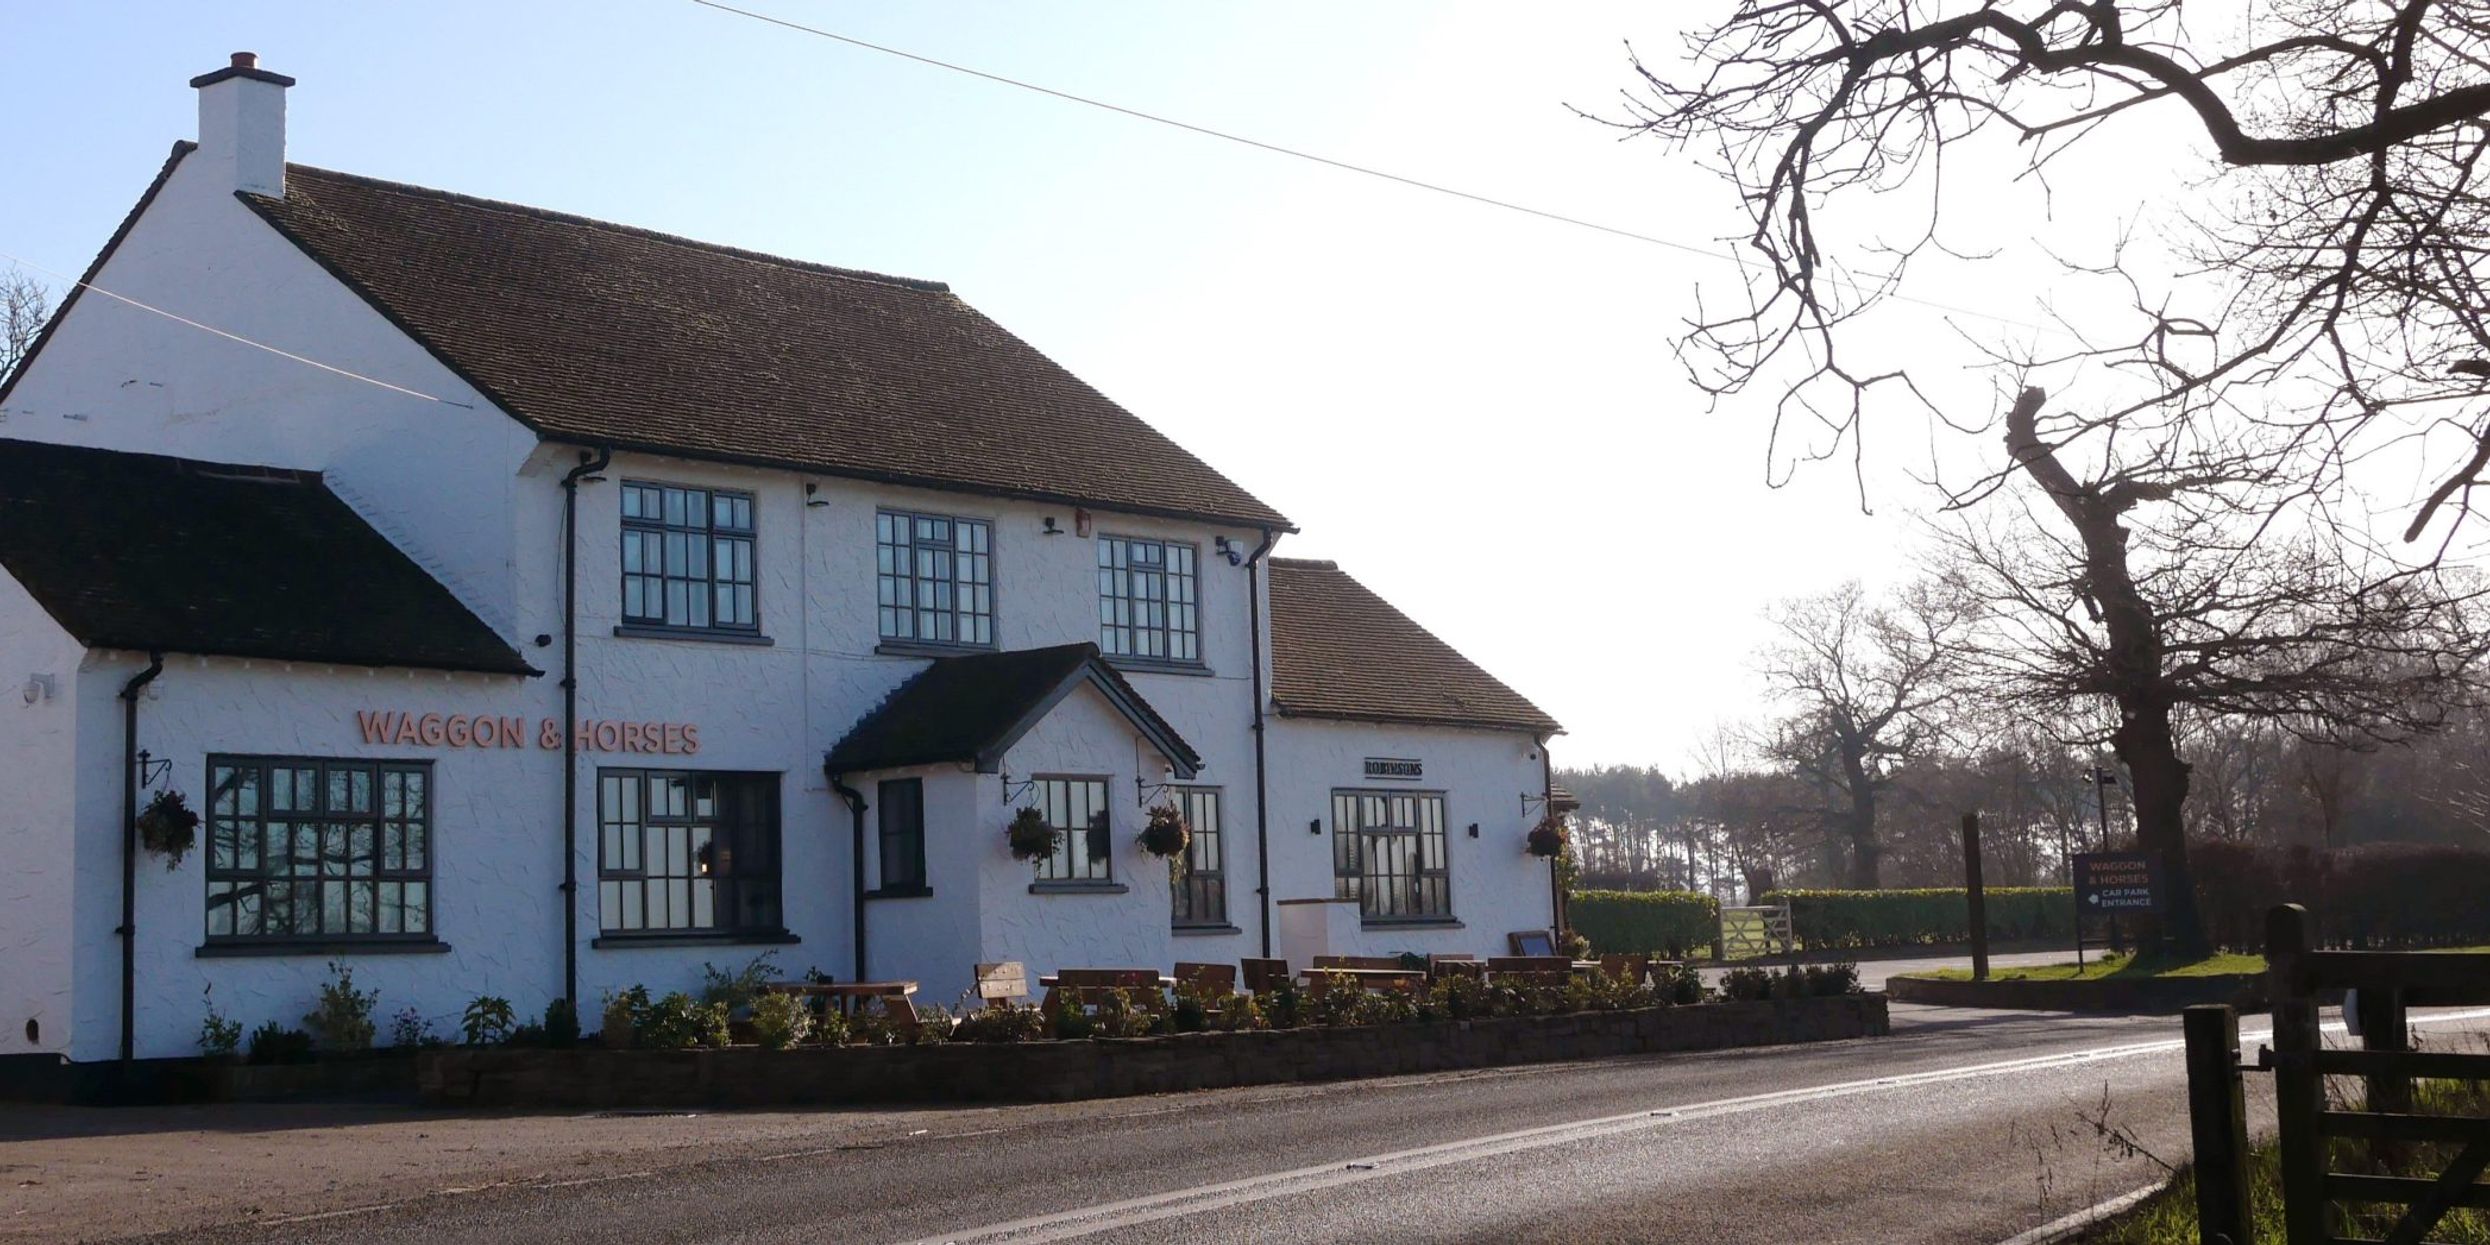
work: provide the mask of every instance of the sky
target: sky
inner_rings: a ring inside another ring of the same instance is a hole
[[[1282,555],[1331,558],[1566,724],[1559,764],[1638,763],[1686,773],[1715,728],[1766,712],[1750,658],[1773,600],[1905,576],[1931,491],[1916,482],[1940,451],[1919,425],[1877,439],[1857,479],[1846,462],[1803,468],[1775,488],[1761,399],[1713,403],[1690,384],[1674,350],[1699,296],[1737,288],[1728,264],[1378,181],[925,66],[676,0],[367,6],[244,0],[34,5],[17,0],[0,20],[9,191],[0,194],[0,251],[62,274],[80,272],[196,115],[188,80],[244,48],[289,76],[289,153],[298,162],[562,210],[808,260],[948,281],[963,297],[1294,519]],[[979,0],[939,6],[738,0],[756,11],[1217,129],[1705,247],[1738,230],[1735,202],[1694,161],[1576,113],[1613,116],[1633,80],[1626,45],[1665,58],[1703,5],[1304,0],[1237,5]],[[2029,319],[2036,297],[2000,269],[1936,274],[1914,291],[1956,306]],[[2052,199],[2050,220],[2078,237],[2107,237],[2139,183],[2131,150],[2107,199]],[[1963,352],[1942,315],[1903,313],[1877,341],[1942,365]],[[2036,219],[2007,213],[1996,227],[2012,236]]]

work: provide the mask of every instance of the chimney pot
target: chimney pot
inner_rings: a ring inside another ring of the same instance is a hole
[[[231,54],[230,63],[233,68],[244,69],[257,69],[257,58],[255,52],[243,51],[238,51]]]

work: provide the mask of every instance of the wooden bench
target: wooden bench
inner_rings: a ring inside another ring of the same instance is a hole
[[[1441,954],[1429,956],[1428,975],[1435,979],[1459,976],[1483,980],[1486,965],[1471,954]]]
[[[1236,993],[1238,972],[1236,965],[1194,962],[1179,962],[1173,965],[1177,991],[1197,999],[1216,1000]]]
[[[1020,962],[977,963],[974,967],[976,982],[974,989],[977,997],[989,1008],[1007,1007],[1029,997],[1028,975],[1024,964]]]
[[[1420,993],[1427,987],[1427,975],[1424,970],[1400,968],[1333,966],[1309,968],[1303,975],[1309,995],[1321,996],[1336,988],[1351,986],[1362,991]]]
[[[1258,995],[1273,991],[1289,982],[1291,975],[1287,962],[1283,959],[1269,958],[1246,958],[1241,961],[1243,981],[1246,990]]]
[[[920,988],[916,981],[887,981],[883,982],[785,982],[764,984],[760,989],[769,993],[785,994],[814,999],[852,1016],[865,1002],[878,1000],[881,1010],[894,1028],[910,1038],[915,1036],[920,1022],[910,997]]]
[[[1174,978],[1160,974],[1154,969],[1081,969],[1067,968],[1039,981],[1046,990],[1045,1007],[1050,1014],[1067,1001],[1089,1011],[1120,995],[1143,1010],[1161,1014],[1167,1010],[1167,990],[1177,984]]]

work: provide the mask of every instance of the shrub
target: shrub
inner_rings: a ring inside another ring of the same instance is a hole
[[[958,1023],[951,1013],[939,1004],[927,1004],[917,1008],[916,1024],[912,1040],[914,1045],[927,1045],[942,1044],[952,1040]]]
[[[460,1028],[468,1046],[482,1046],[502,1044],[509,1040],[516,1022],[514,1010],[509,1000],[495,996],[479,996],[464,1009]]]
[[[823,1008],[814,1014],[810,1038],[816,1045],[833,1046],[844,1045],[850,1040],[851,1032],[847,1015],[834,1006]]]
[[[223,1057],[233,1055],[239,1047],[242,1035],[242,1027],[239,1022],[224,1017],[216,1008],[212,1000],[212,984],[202,990],[205,1012],[198,1041],[202,1052],[208,1056]]]
[[[1301,1027],[1305,1022],[1305,996],[1294,980],[1282,980],[1270,991],[1256,998],[1269,1028],[1286,1029]]]
[[[1572,929],[1588,938],[1594,951],[1606,953],[1651,953],[1663,959],[1684,959],[1691,951],[1709,946],[1718,935],[1718,904],[1711,896],[1686,892],[1582,891],[1568,897],[1567,913]]]
[[[304,1016],[304,1023],[322,1048],[334,1051],[357,1051],[370,1049],[376,1028],[372,1018],[379,996],[378,990],[360,991],[355,990],[351,968],[331,961],[332,978],[321,985],[319,999],[313,1010]]]
[[[1053,1035],[1057,1040],[1076,1040],[1089,1038],[1095,1033],[1096,1027],[1086,1010],[1069,996],[1061,998],[1049,1019]]]
[[[903,1045],[904,1035],[888,1018],[886,1014],[879,1011],[860,1011],[848,1021],[847,1040],[852,1044],[872,1046]]]
[[[633,1034],[633,1044],[656,1050],[683,1050],[704,1047],[716,1048],[728,1045],[728,1012],[723,1004],[701,1002],[680,991],[668,994],[651,1006]]]
[[[599,1036],[601,1044],[611,1049],[625,1049],[632,1045],[635,1036],[645,1023],[653,1005],[645,986],[634,985],[621,992],[607,996],[602,1010]]]
[[[1183,1033],[1202,1032],[1209,1028],[1210,1009],[1203,999],[1191,993],[1180,993],[1173,1004],[1170,1016],[1172,1027],[1176,1032]]]
[[[1245,995],[1232,994],[1217,1001],[1217,1025],[1223,1031],[1233,1032],[1265,1029],[1266,1023],[1256,999]]]
[[[812,1008],[807,1000],[795,995],[771,993],[758,996],[751,1004],[751,1017],[756,1039],[764,1049],[778,1050],[800,1043],[809,1035],[813,1024]]]
[[[1770,969],[1761,967],[1735,967],[1724,974],[1718,991],[1723,999],[1735,1002],[1759,1001],[1771,997],[1774,987],[1774,975]]]
[[[1655,1002],[1670,1005],[1694,1005],[1702,1002],[1708,991],[1699,970],[1690,964],[1681,962],[1666,966],[1655,966],[1652,971]]]
[[[1430,1009],[1454,1020],[1472,1019],[1492,1014],[1494,1002],[1490,989],[1482,979],[1466,975],[1450,975],[1434,981],[1429,987]]]
[[[541,1026],[544,1036],[544,1045],[554,1049],[567,1049],[577,1045],[580,1035],[580,1027],[576,1010],[570,999],[558,997],[548,1001]]]
[[[394,1015],[390,1026],[391,1046],[410,1049],[431,1045],[435,1040],[430,1032],[429,1024],[417,1008],[409,1007]]]
[[[965,1012],[954,1023],[950,1037],[952,1042],[1012,1043],[1042,1040],[1050,1034],[1048,1020],[1042,1009],[1034,1005],[1016,1005],[1005,1002]]]
[[[1759,904],[1789,903],[1794,936],[1804,947],[1828,949],[1849,949],[1965,942],[1969,940],[1968,892],[1961,888],[1926,888],[1873,891],[1821,890],[1781,890],[1762,895]],[[2071,888],[1986,888],[1986,907],[1989,937],[2002,940],[2072,940],[2074,908]]]
[[[283,1064],[309,1062],[315,1045],[312,1036],[303,1030],[287,1028],[272,1019],[253,1031],[249,1043],[247,1061],[253,1064]]]
[[[1863,989],[1856,963],[1843,962],[1807,966],[1804,970],[1807,987],[1806,994],[1811,997],[1828,997],[1862,993]]]
[[[777,952],[773,950],[759,955],[741,967],[731,972],[703,963],[704,982],[698,997],[702,1004],[725,1006],[731,1018],[748,1016],[753,1003],[762,994],[762,987],[778,975],[774,962]]]

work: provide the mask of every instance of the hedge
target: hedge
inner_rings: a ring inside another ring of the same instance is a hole
[[[1760,898],[1761,904],[1789,903],[1794,935],[1801,945],[1813,949],[1881,948],[1969,942],[1970,934],[1967,894],[1961,887],[1867,891],[1793,889],[1770,892]],[[2074,910],[2071,888],[1986,888],[1988,936],[2001,940],[2072,939]]]
[[[1691,950],[1708,949],[1719,933],[1718,904],[1711,896],[1683,891],[1638,892],[1590,890],[1574,892],[1568,899],[1567,910],[1573,930],[1588,938],[1595,952],[1628,953],[1658,952],[1670,958],[1684,958]]]
[[[2192,846],[2190,862],[2206,930],[2214,943],[2237,950],[2262,951],[2266,913],[2279,902],[2298,902],[2309,908],[2323,945],[2387,949],[2490,944],[2490,852],[2431,844],[2377,844],[2322,851],[2301,847],[2279,850],[2216,842]]]

